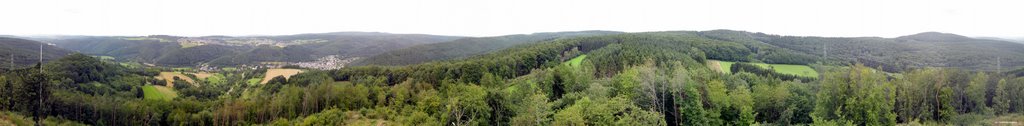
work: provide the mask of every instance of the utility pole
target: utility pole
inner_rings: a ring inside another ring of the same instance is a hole
[[[827,54],[827,47],[826,43],[823,42],[822,44],[823,56],[824,59],[827,59],[828,55]]]
[[[37,83],[37,90],[35,90],[37,100],[36,109],[33,109],[33,115],[35,119],[34,119],[37,126],[41,126],[41,118],[42,114],[41,109],[43,109],[44,105],[43,104],[43,87],[46,80],[42,77],[37,78],[40,80]],[[42,52],[43,44],[45,43],[40,43],[39,54],[39,58],[40,56],[39,62],[37,66],[38,71],[38,75],[43,75],[42,62]]]
[[[9,54],[10,58],[10,70],[14,70],[15,69],[14,62],[13,48],[12,47],[9,51],[10,55]]]
[[[39,54],[39,63],[41,64],[43,60],[43,50],[42,52],[43,44],[45,43],[40,43]]]

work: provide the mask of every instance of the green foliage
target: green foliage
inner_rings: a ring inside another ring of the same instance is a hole
[[[737,113],[738,118],[727,124],[731,125],[739,125],[746,126],[751,125],[755,123],[755,115],[757,115],[753,108],[754,102],[749,89],[745,85],[741,85],[729,92],[729,99],[731,103],[731,109],[735,109]]]
[[[850,68],[849,71],[830,71],[826,73],[826,77],[822,80],[820,89],[817,94],[816,105],[812,114],[815,118],[815,124],[822,120],[833,120],[841,122],[848,121],[861,125],[896,125],[896,113],[893,113],[894,103],[894,92],[895,86],[880,73],[872,69],[859,65]]]
[[[995,95],[992,100],[994,109],[997,114],[1002,114],[1009,113],[1011,109],[1011,105],[1013,97],[1011,93],[1010,94],[1011,89],[1009,88],[1008,87],[1007,82],[1005,79],[1001,79],[997,84],[995,90]]]
[[[337,109],[328,109],[321,112],[306,117],[297,125],[304,126],[315,126],[336,125],[343,125],[346,120],[346,117],[349,117],[346,113]]]
[[[929,67],[952,67],[971,70],[994,70],[996,57],[1001,57],[1003,66],[1017,66],[1021,64],[1011,62],[1020,62],[1008,60],[1010,59],[1017,60],[1024,59],[1024,53],[1018,43],[977,39],[951,34],[928,32],[918,34],[892,38],[864,37],[843,38],[833,37],[813,37],[785,36],[761,34],[748,34],[750,38],[779,47],[806,54],[822,56],[827,48],[829,62],[840,61],[850,63],[861,63],[867,66],[888,72],[898,72]],[[959,43],[971,43],[968,47]]]
[[[655,32],[562,38],[515,46],[466,59],[433,62],[406,66],[363,66],[324,71],[312,70],[290,77],[276,77],[266,84],[250,84],[251,78],[262,76],[267,69],[222,71],[194,85],[181,81],[172,82],[181,97],[168,97],[155,91],[157,81],[152,78],[158,71],[152,68],[133,68],[105,63],[87,56],[75,55],[43,65],[44,69],[35,68],[6,71],[0,75],[0,109],[19,113],[40,112],[31,116],[47,118],[45,124],[134,125],[495,125],[759,125],[879,125],[915,124],[986,125],[975,120],[1013,115],[1023,110],[1024,79],[999,74],[975,73],[945,68],[918,69],[900,73],[887,73],[860,65],[849,67],[833,66],[843,59],[822,58],[764,41],[780,39],[764,34],[727,31],[701,32]],[[751,69],[731,74],[717,74],[705,64],[707,59],[731,60],[753,62],[804,64],[822,62],[814,67],[827,72],[817,80],[793,81],[774,75],[759,75],[755,69],[778,75],[778,71],[762,65],[738,63]],[[294,45],[286,47],[256,47],[259,55],[285,56],[294,54],[275,54],[292,49],[319,49],[306,45]],[[271,57],[246,60],[291,60]],[[44,102],[40,105],[24,104],[40,99]],[[982,115],[989,107],[996,115]],[[165,96],[162,100],[153,100],[155,95]],[[201,49],[209,47],[197,46],[185,49]],[[132,41],[151,41],[146,38]],[[189,59],[206,57],[181,57]]]
[[[445,108],[442,113],[443,117],[440,119],[446,122],[445,124],[470,125],[480,125],[487,122],[490,115],[490,113],[488,113],[491,109],[486,102],[485,95],[486,97],[486,92],[482,87],[474,85],[458,84],[454,84],[452,85],[447,85],[441,89],[444,99],[443,103]]]
[[[427,44],[414,46],[406,48],[390,51],[358,61],[352,64],[359,65],[408,65],[436,61],[465,58],[484,54],[498,50],[516,47],[514,46],[540,42],[562,38],[566,38],[592,36],[618,34],[623,32],[605,31],[579,31],[577,32],[564,32],[542,33],[537,33],[525,35],[511,35],[491,37],[465,38],[453,40],[449,42]]]
[[[913,71],[904,75],[904,77],[896,81],[896,89],[899,101],[897,103],[901,107],[897,109],[900,120],[919,120],[926,121],[931,120],[946,121],[956,113],[953,102],[953,86],[950,81],[952,80],[949,75],[951,75],[950,71],[946,71],[937,69],[924,69]]]
[[[544,125],[548,124],[551,119],[547,118],[552,114],[550,104],[547,100],[548,99],[546,95],[542,93],[536,93],[526,99],[525,103],[532,103],[530,104],[524,104],[519,110],[516,115],[509,124],[515,125],[526,126],[537,126]]]
[[[333,55],[367,57],[393,50],[421,44],[444,42],[454,40],[461,37],[407,34],[365,33],[326,33],[272,36],[259,36],[237,37],[220,36],[210,37],[185,37],[157,35],[142,37],[143,39],[108,36],[82,37],[38,38],[56,44],[60,47],[88,54],[97,55],[112,56],[119,60],[146,62],[153,62],[157,64],[179,66],[199,65],[201,63],[209,63],[213,65],[224,65],[255,64],[261,62],[271,62],[282,61],[295,62],[312,60],[316,58]],[[258,46],[258,42],[272,41],[290,45],[282,48],[274,46]],[[205,44],[199,45],[188,42],[179,42],[178,39],[186,39],[190,41],[199,41],[216,42],[216,44]]]
[[[971,79],[966,89],[968,99],[970,100],[968,104],[972,111],[981,114],[986,114],[991,113],[990,108],[986,105],[989,98],[985,95],[987,95],[989,78],[988,75],[982,72],[977,72]]]
[[[703,106],[704,103],[701,99],[701,94],[697,89],[696,85],[685,85],[684,95],[677,101],[680,107],[679,109],[681,117],[679,124],[682,125],[710,125],[711,120]]]
[[[74,51],[67,50],[36,41],[23,39],[4,37],[0,37],[0,61],[0,71],[18,69],[32,66],[41,60],[44,62],[49,62],[73,53]],[[42,49],[42,57],[40,57],[40,49]]]

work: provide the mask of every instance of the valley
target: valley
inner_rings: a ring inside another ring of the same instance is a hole
[[[716,126],[1024,126],[1024,35],[1023,0],[829,0],[821,1],[799,0],[483,0],[289,0],[285,1],[217,0],[8,0],[0,9],[0,112],[0,126]]]
[[[2,109],[24,114],[29,105],[14,103],[37,97],[46,97],[51,112],[46,114],[52,122],[77,123],[95,125],[266,125],[275,124],[362,125],[435,125],[446,124],[469,125],[525,125],[539,122],[551,125],[591,124],[600,125],[743,125],[756,123],[781,125],[796,124],[828,125],[839,121],[856,125],[952,124],[961,125],[986,125],[1019,122],[1015,105],[1024,103],[1019,97],[1024,80],[1021,76],[1024,45],[1001,41],[974,39],[946,33],[924,33],[894,38],[799,37],[730,30],[705,31],[620,32],[600,31],[559,32],[489,37],[454,37],[377,33],[333,33],[259,37],[234,37],[228,36],[182,37],[165,36],[121,37],[101,36],[58,39],[37,39],[55,43],[54,50],[69,48],[67,54],[60,53],[38,66],[24,65],[6,68],[0,79],[1,106],[14,106]],[[44,95],[14,95],[28,93],[34,84],[48,82]],[[410,36],[419,41],[385,49],[377,48]],[[26,124],[9,114],[0,119],[0,124]],[[315,50],[320,46],[334,45],[359,49]],[[119,118],[104,118],[79,113],[115,114]],[[931,116],[930,112],[950,112],[958,114]],[[935,95],[894,95],[890,94],[939,94]],[[883,111],[883,115],[862,113]],[[967,47],[956,43],[975,43]],[[20,53],[32,54],[24,48]]]

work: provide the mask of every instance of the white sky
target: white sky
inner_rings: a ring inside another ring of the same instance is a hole
[[[2,0],[0,6],[0,34],[21,35],[144,35],[160,34],[188,36],[219,35],[277,35],[345,31],[359,31],[471,36],[489,36],[543,32],[589,30],[606,30],[636,32],[649,31],[730,29],[786,35],[813,36],[871,36],[894,37],[928,31],[945,32],[971,36],[1024,37],[1024,1],[1018,0],[788,0],[624,0],[617,1],[603,0],[363,0],[356,1],[336,0],[79,0]]]

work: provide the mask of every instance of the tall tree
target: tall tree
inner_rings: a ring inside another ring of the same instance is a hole
[[[1011,96],[1009,89],[1007,86],[1007,83],[1005,79],[1000,79],[996,86],[995,93],[995,95],[992,100],[993,104],[993,108],[997,114],[1002,114],[1009,113],[1010,109],[1011,99],[1013,99],[1013,96]]]
[[[813,114],[816,124],[820,120],[836,120],[840,122],[854,122],[860,125],[895,125],[896,121],[896,114],[891,111],[894,103],[893,98],[893,86],[882,74],[877,71],[859,64],[858,64],[845,71],[829,71],[824,78],[817,96],[817,102]]]
[[[980,113],[989,113],[990,111],[986,103],[989,100],[986,96],[987,86],[988,88],[987,82],[989,81],[989,77],[983,72],[977,72],[972,78],[967,88],[968,98],[971,102],[970,103],[972,107],[972,111]]]

